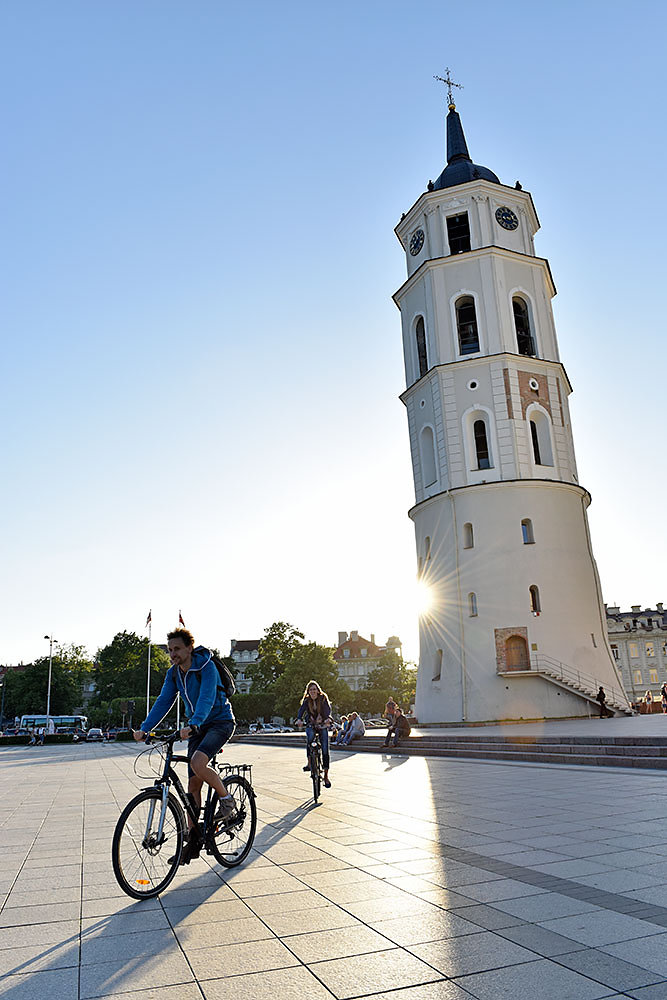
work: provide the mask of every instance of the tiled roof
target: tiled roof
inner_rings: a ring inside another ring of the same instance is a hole
[[[232,640],[231,645],[231,652],[258,651],[261,640],[257,639],[258,640]]]
[[[349,639],[345,642],[338,646],[333,655],[334,660],[366,659],[370,659],[379,656],[385,651],[386,647],[381,647],[361,637],[356,640]],[[362,658],[361,653],[362,648],[367,650],[366,656]],[[349,657],[344,657],[344,650],[349,649]]]

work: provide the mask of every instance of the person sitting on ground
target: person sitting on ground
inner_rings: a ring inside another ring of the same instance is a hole
[[[208,766],[210,760],[233,735],[235,723],[232,707],[225,694],[216,665],[209,650],[202,646],[195,647],[193,634],[185,628],[179,628],[167,634],[171,666],[167,672],[161,692],[140,728],[133,732],[134,739],[140,741],[168,714],[178,696],[182,697],[188,723],[180,732],[181,739],[188,739],[188,789],[197,810],[201,810],[201,790],[204,782],[213,787],[219,798],[219,804],[215,819],[220,822],[229,820],[235,813],[234,800],[216,772]],[[199,830],[188,814],[188,841],[181,854],[180,864],[187,864],[199,855],[202,846]]]
[[[385,739],[384,746],[388,746],[392,738],[394,748],[398,746],[401,739],[408,738],[411,731],[410,725],[406,717],[404,716],[400,707],[396,706],[394,721],[389,728]]]
[[[314,738],[315,730],[319,731],[321,744],[324,773],[324,786],[329,789],[331,785],[329,777],[330,758],[329,751],[329,734],[328,729],[331,723],[331,711],[327,695],[321,689],[316,681],[310,680],[306,688],[301,705],[297,714],[297,726],[306,725],[307,747],[306,746],[308,764],[302,770],[310,771],[309,757],[311,744]]]
[[[348,728],[341,744],[347,746],[355,739],[359,739],[365,735],[365,724],[357,712],[352,712],[350,716]]]
[[[348,716],[344,715],[341,718],[340,725],[337,731],[334,742],[338,745],[341,744],[349,726],[349,721]]]

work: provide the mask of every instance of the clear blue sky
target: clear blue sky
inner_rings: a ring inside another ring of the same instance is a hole
[[[404,279],[404,259],[392,227],[445,164],[445,91],[431,77],[449,67],[466,88],[456,96],[473,159],[532,192],[542,225],[536,252],[549,258],[559,293],[554,304],[562,358],[575,389],[571,400],[580,479],[593,495],[591,528],[606,601],[620,604],[667,602],[664,502],[665,262],[664,5],[643,2],[420,4],[377,2],[227,4],[168,0],[13,0],[0,8],[4,204],[0,317],[3,337],[0,662],[26,661],[47,651],[44,633],[97,650],[123,628],[140,631],[152,607],[155,639],[175,624],[179,607],[200,640],[227,650],[230,638],[257,638],[274,619],[287,619],[319,642],[334,644],[339,629],[403,637],[409,657],[417,658],[417,623],[410,596],[415,570],[413,531],[406,512],[414,501],[405,415],[397,396],[404,387],[399,315],[390,297]]]

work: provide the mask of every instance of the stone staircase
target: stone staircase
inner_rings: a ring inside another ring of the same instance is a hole
[[[497,672],[506,679],[540,676],[562,688],[576,694],[599,709],[597,694],[600,684],[599,680],[563,663],[543,654],[534,654],[531,658],[531,667],[526,670],[507,669]],[[627,698],[622,689],[603,685],[605,689],[607,708],[617,714],[629,715],[633,714]]]
[[[413,735],[397,749],[384,747],[384,730],[377,734],[370,730],[361,741],[355,741],[351,750],[346,748],[332,748],[333,755],[355,752],[412,755],[549,764],[649,768],[667,770],[667,736],[635,736],[617,737],[604,735],[605,720],[599,720],[601,732],[599,736],[548,736],[535,733],[524,735],[447,734],[446,730],[438,730],[426,735]],[[290,733],[270,736],[242,735],[234,738],[240,742],[276,746],[305,747],[305,735]]]

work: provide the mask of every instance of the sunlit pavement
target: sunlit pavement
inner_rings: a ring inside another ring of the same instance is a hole
[[[234,744],[223,755],[230,763],[252,763],[260,822],[254,850],[242,868],[228,872],[201,859],[186,867],[159,899],[137,903],[121,893],[110,868],[110,841],[119,810],[145,781],[132,772],[137,750],[132,744],[0,749],[0,995],[20,1000],[122,997],[126,1000],[281,1000],[368,997],[385,1000],[593,1000],[610,997],[667,998],[667,776],[662,772],[547,766],[334,752],[331,775],[334,785],[313,808],[302,749]]]

